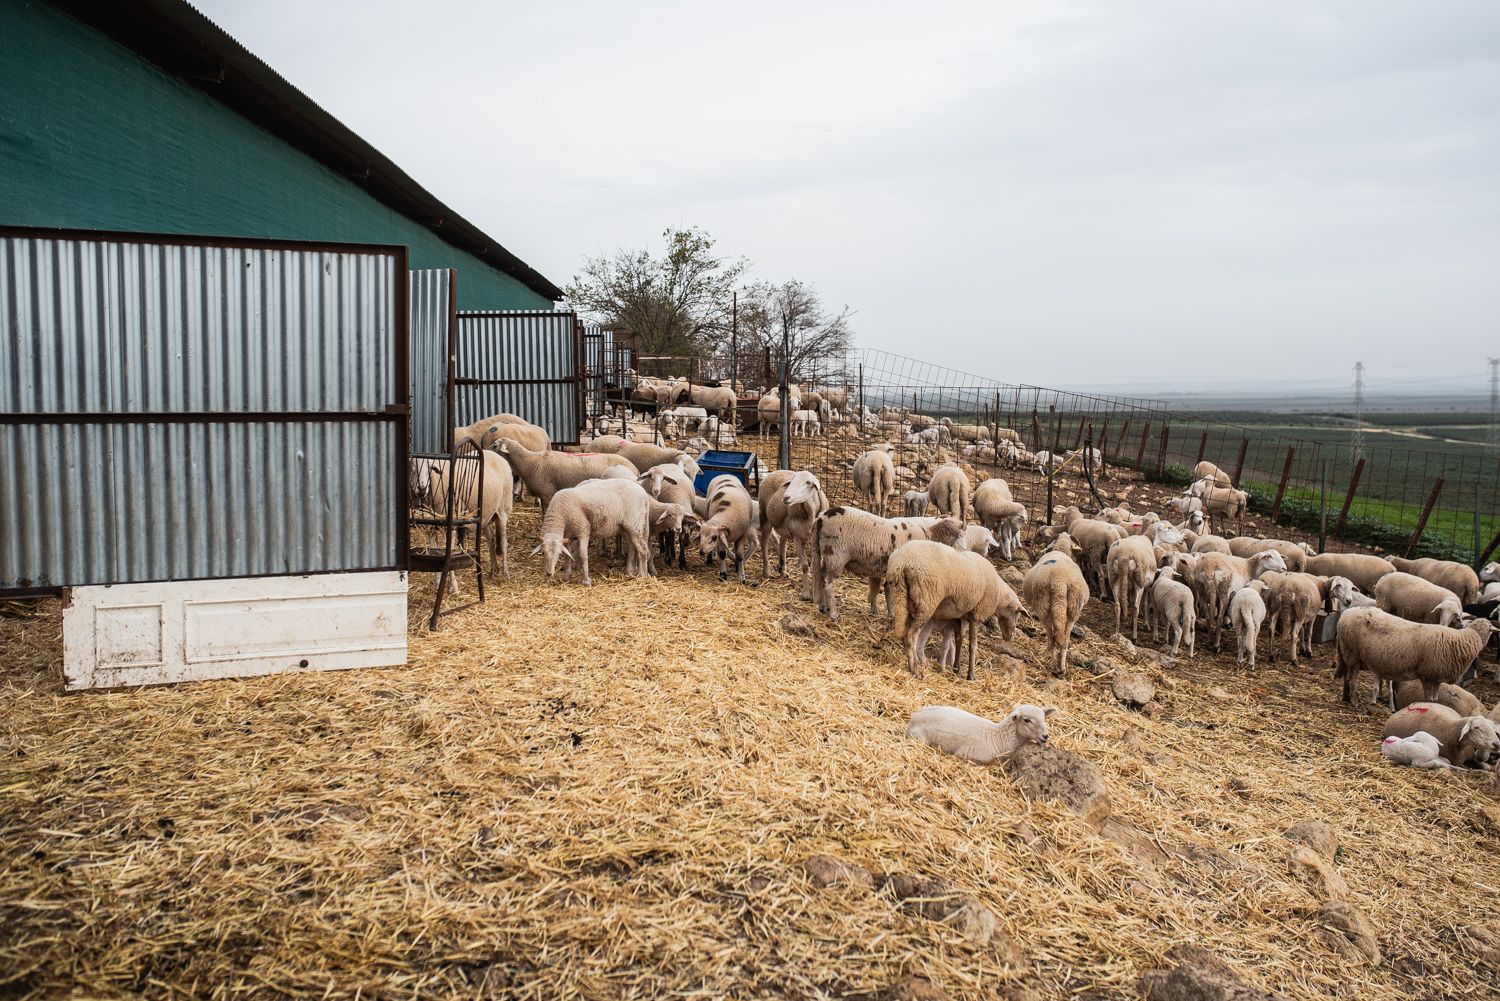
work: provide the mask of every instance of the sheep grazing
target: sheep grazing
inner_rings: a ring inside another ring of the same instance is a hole
[[[1436,695],[1439,684],[1456,682],[1487,642],[1492,632],[1491,624],[1485,620],[1475,620],[1462,629],[1410,622],[1375,608],[1350,608],[1342,613],[1338,625],[1335,647],[1335,677],[1343,682],[1343,702],[1353,705],[1353,690],[1362,671],[1370,670],[1383,680],[1398,682],[1415,679],[1423,682],[1425,698],[1430,702]]]
[[[890,456],[895,446],[888,443],[882,443],[861,454],[854,462],[852,474],[854,488],[866,502],[870,510],[881,516],[885,513],[887,499],[893,492],[896,480],[895,468]]]
[[[1292,663],[1297,664],[1300,652],[1312,653],[1312,634],[1317,615],[1328,600],[1328,579],[1304,573],[1284,572],[1266,573],[1262,578],[1269,587],[1265,596],[1270,622],[1269,637],[1272,644],[1272,659],[1277,657],[1275,642],[1278,632],[1284,633],[1288,638]]]
[[[1441,755],[1455,767],[1466,767],[1472,763],[1480,766],[1500,760],[1500,736],[1495,723],[1483,716],[1462,717],[1452,709],[1434,702],[1419,702],[1397,711],[1389,717],[1383,731],[1383,737],[1405,738],[1420,732],[1430,734],[1439,741]]]
[[[958,539],[954,543],[952,547],[961,551],[973,552],[984,557],[988,557],[990,551],[998,545],[998,541],[991,530],[982,525],[965,525]]]
[[[1296,572],[1304,572],[1306,559],[1314,553],[1313,549],[1305,544],[1273,539],[1262,539],[1246,536],[1236,536],[1228,540],[1229,552],[1235,556],[1248,557],[1260,552],[1273,549],[1281,553],[1289,571]]]
[[[1407,737],[1387,736],[1382,741],[1382,756],[1398,765],[1405,765],[1423,769],[1452,768],[1451,763],[1441,755],[1441,745],[1437,737],[1424,731],[1420,731]]]
[[[1280,553],[1274,550],[1268,550],[1246,558],[1241,558],[1214,552],[1197,554],[1188,578],[1200,601],[1206,618],[1215,631],[1215,651],[1221,650],[1223,622],[1232,594],[1250,582],[1271,571],[1285,571],[1285,562]]]
[[[931,505],[939,515],[956,518],[963,523],[969,520],[972,514],[972,488],[967,474],[956,464],[948,463],[939,467],[930,478],[927,489]]]
[[[905,735],[949,754],[983,765],[1012,754],[1025,744],[1046,744],[1050,738],[1047,720],[1058,709],[1019,703],[1000,724],[951,706],[927,706],[914,713]]]
[[[1345,577],[1366,594],[1372,594],[1376,583],[1381,576],[1394,572],[1396,568],[1388,561],[1378,556],[1355,553],[1323,553],[1308,557],[1303,566],[1304,572],[1327,577]]]
[[[1264,580],[1253,580],[1232,594],[1227,611],[1227,617],[1236,637],[1236,663],[1241,664],[1248,656],[1249,666],[1253,671],[1256,665],[1256,658],[1258,635],[1267,612],[1264,596],[1267,586]]]
[[[926,516],[929,505],[929,492],[910,490],[905,492],[902,499],[902,512],[904,517],[919,517]]]
[[[769,536],[774,531],[778,537],[777,549],[778,565],[781,573],[785,573],[785,550],[788,540],[792,542],[802,577],[801,595],[809,600],[813,597],[812,577],[810,573],[814,532],[818,516],[829,507],[829,501],[817,477],[812,472],[777,470],[761,481],[759,492],[761,508],[760,535],[764,578],[769,578]]]
[[[1138,639],[1138,627],[1143,597],[1151,574],[1157,564],[1150,541],[1140,536],[1128,536],[1112,543],[1108,550],[1106,559],[1107,575],[1115,600],[1115,634],[1121,633],[1122,613],[1127,601],[1131,608],[1132,639]]]
[[[1428,558],[1413,560],[1392,556],[1388,560],[1395,569],[1418,577],[1449,590],[1458,597],[1462,603],[1474,603],[1479,599],[1481,581],[1473,569],[1464,564],[1453,561]]]
[[[509,579],[508,558],[508,527],[513,505],[513,491],[512,474],[509,465],[494,452],[484,451],[483,497],[454,498],[460,510],[472,513],[477,502],[479,508],[481,529],[485,535],[489,550],[489,572]],[[413,459],[412,482],[419,487],[416,492],[438,516],[446,515],[448,492],[448,459]],[[450,581],[456,582],[456,577],[450,577]],[[477,494],[479,485],[474,483]]]
[[[559,490],[575,486],[586,480],[603,477],[608,469],[615,467],[626,470],[632,479],[638,474],[635,467],[626,457],[609,454],[578,454],[550,451],[534,451],[513,441],[503,439],[494,443],[494,448],[509,461],[514,471],[522,480],[529,491],[538,498],[544,510]]]
[[[838,618],[835,582],[846,569],[867,579],[869,587],[869,609],[872,616],[878,614],[877,596],[884,584],[890,556],[898,547],[910,541],[924,539],[951,545],[958,541],[964,526],[954,519],[920,518],[887,519],[852,507],[832,507],[818,517],[814,535],[813,565],[814,591],[820,610],[834,620]],[[887,613],[892,611],[890,587],[886,587]]]
[[[542,519],[538,544],[532,555],[543,554],[545,573],[551,578],[555,573],[559,556],[567,555],[569,562],[564,579],[570,580],[575,562],[581,567],[583,585],[592,586],[589,568],[589,547],[593,538],[602,541],[621,538],[627,553],[626,574],[644,576],[649,572],[650,555],[647,546],[650,500],[644,489],[633,479],[594,479],[558,490],[550,499]]]
[[[1060,677],[1065,674],[1071,633],[1090,595],[1088,584],[1073,558],[1079,549],[1066,532],[1059,535],[1051,546],[1024,575],[1022,583],[1022,597],[1032,616],[1041,622],[1047,638],[1047,655],[1051,672]]]
[[[717,477],[709,483],[707,516],[699,526],[700,550],[705,558],[717,561],[719,580],[727,580],[725,560],[732,557],[738,580],[742,584],[746,582],[745,566],[748,555],[747,549],[752,541],[755,516],[755,502],[737,478],[725,475]]]
[[[1415,575],[1400,570],[1382,577],[1376,583],[1373,594],[1377,608],[1410,621],[1441,624],[1447,626],[1459,618],[1464,609],[1458,595],[1447,588]]]
[[[1233,483],[1229,475],[1212,462],[1207,460],[1200,460],[1193,469],[1193,480],[1198,481],[1207,479],[1218,485],[1225,487],[1232,487]]]
[[[1462,717],[1486,715],[1483,705],[1478,698],[1465,689],[1453,684],[1443,684],[1439,686],[1436,695],[1431,699],[1426,699],[1422,682],[1413,680],[1399,683],[1395,688],[1394,697],[1394,706],[1398,710],[1419,702],[1432,701],[1452,709]]]
[[[685,469],[676,463],[666,463],[655,466],[640,474],[637,479],[649,496],[661,502],[679,505],[690,512],[694,511],[695,494],[691,478]],[[679,569],[686,569],[686,554],[690,544],[690,523],[686,522],[677,532],[659,531],[658,540],[664,560],[670,565],[675,556]]]
[[[981,482],[974,492],[972,499],[972,508],[976,519],[998,536],[1003,557],[1008,561],[1012,558],[1014,548],[1019,544],[1021,533],[1028,519],[1028,512],[1025,506],[1013,500],[1007,484],[1003,479],[993,478]]]
[[[906,650],[908,669],[914,677],[922,677],[926,642],[935,621],[947,621],[969,626],[969,660],[966,678],[972,681],[977,650],[977,625],[997,618],[1005,639],[1011,638],[1021,605],[1013,590],[1000,579],[993,566],[979,553],[960,551],[939,542],[915,540],[899,546],[889,558],[885,582],[891,593],[896,635],[902,639]],[[962,660],[961,651],[956,651],[959,668]]]
[[[1189,658],[1195,658],[1196,609],[1191,588],[1175,578],[1176,571],[1170,567],[1165,567],[1157,571],[1151,587],[1151,600],[1148,605],[1148,618],[1152,631],[1153,643],[1157,638],[1157,621],[1164,623],[1171,644],[1170,655],[1176,658],[1181,640],[1186,636]]]

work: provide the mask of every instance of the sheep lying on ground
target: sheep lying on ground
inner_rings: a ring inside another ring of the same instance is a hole
[[[1186,637],[1188,645],[1188,657],[1195,658],[1196,613],[1193,595],[1189,586],[1175,579],[1176,571],[1171,567],[1165,567],[1157,571],[1151,587],[1151,599],[1148,605],[1148,622],[1152,630],[1152,639],[1156,642],[1158,621],[1164,623],[1171,644],[1170,655],[1176,658],[1181,640]]]
[[[962,522],[968,521],[972,513],[971,507],[972,489],[967,475],[957,464],[949,463],[941,466],[932,474],[927,489],[931,505],[937,514],[958,519]]]
[[[1031,615],[1042,623],[1047,639],[1047,655],[1049,670],[1059,678],[1065,674],[1071,632],[1090,596],[1088,584],[1072,556],[1079,550],[1067,533],[1062,533],[1022,578],[1022,597]]]
[[[1046,744],[1050,738],[1046,719],[1058,710],[1054,707],[1040,707],[1029,704],[1019,704],[1000,724],[951,706],[927,706],[913,714],[906,736],[948,753],[978,764],[988,764],[1000,757],[1008,757],[1024,744]]]
[[[1482,716],[1463,717],[1448,707],[1432,702],[1419,702],[1398,711],[1388,719],[1383,732],[1384,737],[1408,737],[1421,731],[1438,738],[1441,755],[1455,767],[1464,767],[1473,763],[1481,766],[1500,760],[1500,733],[1493,722]]]
[[[1398,570],[1377,580],[1373,593],[1377,608],[1411,621],[1441,624],[1447,626],[1459,618],[1463,610],[1462,603],[1457,595],[1447,588],[1418,576]]]
[[[550,451],[533,451],[513,441],[501,439],[493,444],[494,449],[504,456],[532,494],[538,498],[544,509],[559,490],[575,486],[586,480],[603,477],[608,469],[615,467],[625,469],[632,479],[638,474],[635,466],[624,456],[609,454],[574,454]]]
[[[1131,611],[1132,640],[1138,639],[1138,628],[1144,594],[1156,563],[1153,547],[1148,540],[1140,536],[1128,536],[1112,543],[1107,552],[1106,562],[1107,576],[1114,596],[1115,610],[1115,634],[1121,633],[1122,614],[1128,603]]]
[[[1388,561],[1378,556],[1355,553],[1323,553],[1306,558],[1302,571],[1320,576],[1331,577],[1338,576],[1347,578],[1365,594],[1372,594],[1376,583],[1380,577],[1395,571],[1395,567]]]
[[[1423,683],[1425,696],[1429,701],[1435,698],[1439,684],[1457,682],[1491,636],[1491,624],[1484,620],[1475,620],[1462,629],[1410,622],[1375,608],[1352,608],[1342,613],[1336,630],[1335,677],[1343,682],[1343,701],[1353,705],[1353,691],[1362,670],[1370,670],[1381,679],[1396,682],[1416,679]]]
[[[854,488],[866,502],[870,510],[883,517],[887,500],[895,486],[895,470],[890,455],[895,447],[888,443],[876,445],[858,457],[853,466],[852,475]]]
[[[884,584],[890,556],[900,546],[912,540],[925,539],[951,545],[959,539],[964,527],[956,519],[918,518],[887,519],[853,507],[832,507],[819,516],[815,527],[812,571],[815,595],[821,611],[836,621],[838,616],[835,582],[846,569],[867,579],[869,586],[869,609],[872,616],[878,614],[877,595]],[[886,587],[887,613],[892,612],[891,591]]]
[[[763,578],[769,578],[770,535],[774,531],[777,537],[777,557],[779,570],[784,575],[786,566],[785,553],[787,542],[791,540],[802,577],[801,593],[803,598],[811,600],[813,593],[811,573],[813,536],[818,516],[829,507],[828,499],[817,477],[812,472],[777,470],[761,481],[759,491],[761,508],[760,529],[760,544],[763,561]]]
[[[902,503],[902,512],[905,517],[918,517],[926,515],[929,504],[929,495],[927,491],[908,490],[903,496]]]
[[[738,581],[745,584],[745,566],[755,527],[755,503],[741,482],[734,476],[722,475],[709,482],[707,517],[699,526],[699,538],[700,550],[705,558],[716,560],[719,578],[722,582],[727,579],[725,560],[732,557]]]
[[[1428,558],[1413,560],[1392,556],[1388,560],[1396,570],[1416,576],[1449,590],[1464,603],[1472,603],[1478,600],[1480,592],[1480,579],[1473,569],[1464,564],[1453,561]]]
[[[991,478],[980,483],[972,496],[972,506],[975,518],[997,535],[1004,558],[1008,561],[1012,558],[1014,547],[1019,544],[1020,534],[1028,519],[1028,514],[1025,506],[1014,501],[1008,486],[1003,479]]]
[[[1422,769],[1451,768],[1451,763],[1441,756],[1441,744],[1435,736],[1425,732],[1417,732],[1408,737],[1386,736],[1382,743],[1382,756],[1398,765],[1406,765]]]
[[[591,539],[605,541],[621,537],[627,554],[626,575],[645,576],[649,571],[649,552],[647,546],[650,499],[643,488],[633,480],[611,478],[592,480],[559,490],[551,497],[541,523],[539,542],[532,555],[543,554],[545,573],[554,576],[560,554],[569,557],[564,579],[570,580],[575,562],[581,567],[583,584],[590,587],[589,550]]]
[[[972,681],[977,644],[977,626],[998,617],[1004,637],[1011,638],[1021,602],[983,556],[927,540],[915,540],[899,546],[890,557],[884,583],[891,589],[896,636],[901,638],[906,649],[908,670],[915,677],[922,677],[926,642],[935,621],[949,621],[970,627],[968,679]]]
[[[1436,702],[1453,710],[1463,717],[1485,715],[1484,707],[1480,700],[1467,690],[1456,685],[1444,683],[1439,686],[1436,695],[1431,699],[1426,698],[1421,681],[1412,680],[1399,683],[1395,688],[1394,699],[1395,708],[1399,710],[1415,703],[1426,701]]]
[[[1227,616],[1236,637],[1236,663],[1241,664],[1248,656],[1249,666],[1253,671],[1256,665],[1257,644],[1259,631],[1267,613],[1264,596],[1268,586],[1264,580],[1253,580],[1232,594],[1228,605]]]

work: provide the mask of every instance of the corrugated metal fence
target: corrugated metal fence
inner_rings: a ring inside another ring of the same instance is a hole
[[[457,425],[462,426],[502,412],[513,413],[544,428],[555,444],[577,443],[583,420],[584,396],[584,332],[574,313],[536,311],[459,312],[455,387]]]
[[[406,560],[406,254],[403,248],[0,228],[0,589],[402,568]]]
[[[417,454],[446,454],[449,450],[449,437],[454,426],[453,402],[449,392],[455,346],[456,282],[452,269],[429,269],[409,272],[409,324],[411,407],[411,449]]]

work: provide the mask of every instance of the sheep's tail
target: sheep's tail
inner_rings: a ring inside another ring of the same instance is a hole
[[[890,604],[893,617],[893,630],[896,637],[904,640],[908,619],[908,605],[907,600],[909,589],[908,573],[911,571],[898,566],[889,568],[885,576],[885,583],[891,587]]]

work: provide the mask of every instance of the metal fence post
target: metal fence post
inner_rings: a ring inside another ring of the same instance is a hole
[[[1238,455],[1235,474],[1233,480],[1234,485],[1238,488],[1242,488],[1241,482],[1249,443],[1247,435],[1242,440]]]
[[[1144,475],[1144,456],[1151,429],[1151,424],[1148,419],[1143,428],[1135,464],[1137,470]]]
[[[1404,554],[1404,558],[1410,559],[1413,555],[1425,529],[1426,525],[1444,486],[1444,479],[1440,476],[1435,482]]]
[[[1164,424],[1162,428],[1161,437],[1160,450],[1158,456],[1156,472],[1156,477],[1159,481],[1163,478],[1167,452],[1169,441],[1170,425]]]
[[[1271,516],[1273,522],[1278,521],[1296,450],[1295,445],[1288,448],[1283,471],[1276,493]]]
[[[1473,517],[1474,568],[1477,572],[1482,569],[1480,549],[1482,537],[1481,532],[1481,513],[1476,505]]]
[[[1351,475],[1350,483],[1335,526],[1333,534],[1337,537],[1342,535],[1351,506],[1360,482],[1366,459],[1362,455],[1357,461]]]
[[[1326,458],[1321,460],[1320,520],[1319,541],[1319,552],[1326,550],[1327,536],[1327,504],[1328,482],[1328,462]]]

